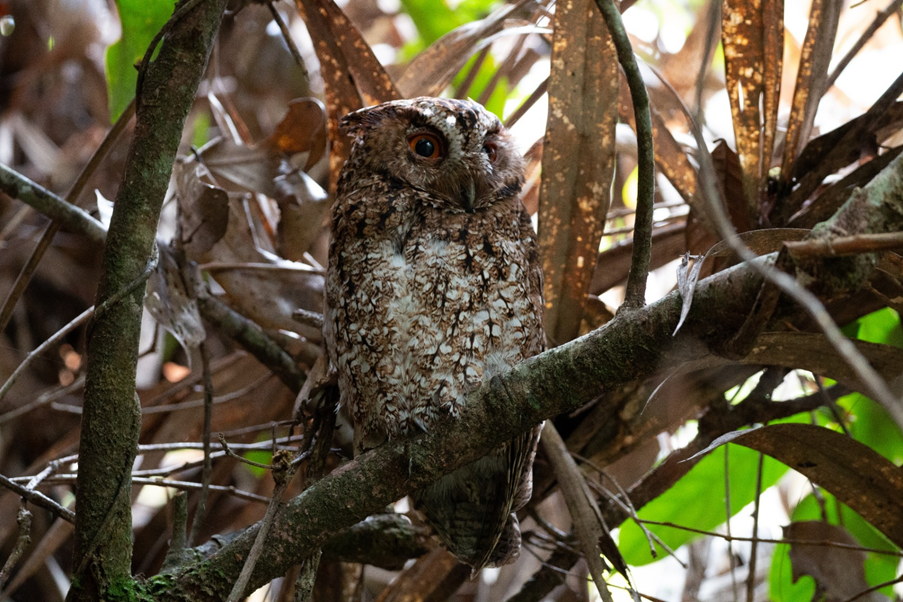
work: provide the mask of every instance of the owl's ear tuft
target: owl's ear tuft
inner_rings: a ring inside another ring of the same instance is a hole
[[[374,126],[379,122],[379,119],[373,110],[375,107],[369,107],[352,112],[346,115],[339,120],[339,126],[340,132],[348,136],[356,139],[361,138]]]

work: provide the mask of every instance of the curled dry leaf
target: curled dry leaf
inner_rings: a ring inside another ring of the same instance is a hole
[[[225,234],[228,223],[228,196],[225,190],[202,182],[199,176],[201,167],[192,162],[181,164],[181,168],[177,170],[177,176],[179,216],[181,227],[181,243],[187,255],[191,257],[203,254],[210,250]]]
[[[680,318],[673,334],[676,335],[684,322],[692,305],[692,299],[703,263],[703,257],[697,256],[693,256],[688,252],[683,257],[677,271],[677,282],[682,304]],[[693,264],[691,268],[689,263],[692,258]]]
[[[190,359],[190,350],[197,348],[207,336],[200,315],[194,292],[187,288],[172,251],[165,245],[159,245],[160,258],[157,267],[149,278],[145,300],[145,306],[157,322],[171,334],[186,351]]]
[[[618,60],[604,20],[592,1],[575,0],[558,6],[555,14],[549,96],[549,113],[542,160],[542,178],[539,207],[539,239],[545,277],[546,333],[552,343],[559,344],[574,338],[578,333],[586,296],[594,269],[609,203],[615,156],[615,130],[618,114]]]
[[[496,37],[513,23],[530,18],[541,6],[537,0],[519,0],[516,2],[503,5],[483,19],[463,25],[444,35],[413,59],[399,78],[397,84],[398,89],[404,97],[427,96],[437,96],[449,85],[454,77],[473,55],[489,45]],[[536,29],[531,27],[529,33]]]
[[[799,472],[830,492],[841,501],[857,512],[897,546],[903,545],[903,512],[899,511],[903,495],[903,471],[888,460],[865,445],[843,434],[821,427],[803,424],[775,424],[751,430],[735,431],[718,438],[707,448],[693,457],[707,453],[723,444],[731,442],[765,453]]]
[[[257,247],[248,218],[248,194],[230,193],[228,199],[225,233],[208,248],[202,250],[202,246],[186,248],[187,258],[200,264],[207,264],[215,280],[225,291],[226,299],[232,307],[264,328],[296,332],[309,339],[319,342],[321,335],[320,330],[303,325],[292,319],[292,314],[298,307],[311,311],[322,312],[323,278],[319,271],[305,265],[282,259]],[[201,169],[195,162],[177,164],[175,173],[180,206],[195,212],[200,203],[192,194],[202,194],[209,188],[200,182]],[[202,222],[202,218],[189,213],[182,217],[192,223]]]
[[[827,545],[791,544],[789,554],[792,566],[792,579],[794,583],[803,575],[810,575],[816,582],[815,599],[823,599],[827,602],[842,602],[850,599],[869,588],[865,573],[865,563],[867,555],[864,551]],[[818,543],[825,542],[837,543],[851,546],[860,546],[859,542],[843,527],[822,521],[798,521],[783,528],[783,536],[788,540]],[[875,594],[855,598],[865,602],[882,600],[886,598]]]

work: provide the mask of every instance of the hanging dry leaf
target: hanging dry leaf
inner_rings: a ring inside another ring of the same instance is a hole
[[[200,315],[194,292],[187,289],[172,251],[165,245],[159,245],[159,260],[157,268],[149,277],[145,301],[145,306],[157,322],[171,334],[186,351],[187,356],[191,357],[191,349],[196,349],[205,338],[206,334]]]
[[[813,0],[811,7],[807,32],[803,43],[792,104],[787,127],[782,165],[783,173],[787,179],[792,172],[794,162],[802,147],[808,140],[820,100],[825,91],[828,66],[832,55],[842,3],[835,0]]]
[[[722,41],[724,50],[726,86],[730,100],[738,155],[742,171],[742,183],[749,219],[754,224],[758,222],[759,203],[764,194],[767,175],[775,137],[781,78],[782,54],[773,49],[783,47],[783,0],[763,0],[753,3],[742,0],[725,0],[722,18]]]
[[[810,575],[816,581],[816,591],[813,598],[831,602],[842,602],[854,598],[866,602],[875,602],[886,599],[875,592],[861,596],[856,595],[870,588],[865,573],[865,562],[868,556],[864,551],[831,546],[828,542],[843,544],[849,546],[860,546],[859,542],[843,527],[822,521],[799,521],[783,527],[783,534],[786,539],[797,541],[823,543],[823,545],[790,544],[789,556],[792,564],[792,579],[794,583],[803,575]]]
[[[576,0],[558,6],[555,14],[549,98],[549,114],[542,161],[542,179],[539,208],[539,239],[545,277],[546,334],[554,344],[564,343],[578,334],[587,291],[594,269],[609,203],[615,156],[615,129],[618,113],[618,64],[616,54],[604,21],[594,3],[587,0]]]

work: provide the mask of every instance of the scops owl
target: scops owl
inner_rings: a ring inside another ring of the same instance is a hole
[[[498,119],[475,102],[424,97],[387,103],[354,112],[343,118],[340,128],[353,138],[352,150],[340,176],[332,218],[332,234],[327,279],[325,333],[330,358],[337,371],[342,403],[348,405],[354,424],[356,454],[457,416],[468,393],[485,381],[544,349],[542,275],[533,226],[520,198],[525,163]],[[519,554],[520,532],[515,512],[530,499],[532,465],[539,433],[538,427],[411,496],[447,548],[459,559],[477,569],[509,563]]]

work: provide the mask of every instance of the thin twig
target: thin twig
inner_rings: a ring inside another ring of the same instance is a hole
[[[749,537],[736,536],[684,526],[670,522],[641,519],[646,525],[656,525],[719,538],[726,541],[739,542],[751,542],[755,539],[760,543],[777,544],[835,547],[844,549],[878,554],[903,558],[903,551],[896,551],[871,548],[827,540],[802,540],[785,538],[781,539],[773,539]]]
[[[18,536],[14,548],[4,565],[0,571],[0,592],[4,589],[11,572],[25,551],[31,543],[31,536],[30,532],[31,526],[32,514],[28,511],[24,500],[21,501],[17,516]]]
[[[33,274],[61,225],[60,220],[53,220],[47,227],[26,263],[21,270],[0,311],[0,332],[5,329],[12,314],[14,307],[27,287]],[[90,178],[95,172],[123,131],[134,113],[135,104],[133,99],[108,132],[87,163],[82,169],[66,196],[65,201],[71,205],[75,205],[82,191]]]
[[[226,602],[237,602],[242,599],[252,573],[263,549],[267,536],[277,512],[281,505],[280,498],[290,483],[296,469],[296,465],[287,459],[291,456],[286,452],[282,452],[274,461],[273,477],[276,483],[272,497],[247,558]]]
[[[903,582],[903,575],[892,580],[877,584],[866,589],[843,601],[844,602],[853,602],[872,592],[878,591],[883,588]]]
[[[903,232],[891,232],[887,233],[867,234],[858,234],[850,236],[827,238],[815,238],[799,241],[788,241],[783,244],[794,257],[799,258],[829,257],[879,252],[878,251],[903,249]]]
[[[68,203],[62,198],[3,164],[0,164],[0,190],[12,197],[16,198],[32,207],[40,213],[58,222],[72,232],[83,235],[93,242],[102,244],[106,237],[106,229],[104,225],[82,209]]]
[[[647,91],[618,9],[613,0],[595,0],[606,22],[613,41],[631,93],[636,124],[638,159],[638,177],[637,206],[631,267],[628,276],[623,307],[630,309],[641,308],[645,303],[646,281],[651,260],[651,240],[655,181],[654,150],[650,104]]]
[[[0,474],[0,485],[8,488],[35,505],[49,511],[70,523],[75,523],[75,514],[70,510],[61,506],[54,501],[43,494],[16,483],[4,476]]]
[[[56,387],[43,393],[31,402],[2,414],[0,414],[0,426],[7,423],[38,408],[53,402],[58,399],[81,388],[84,384],[85,378],[83,374],[78,377],[69,385],[65,387]]]
[[[747,602],[754,602],[755,577],[757,564],[758,532],[760,505],[760,500],[762,489],[764,454],[760,452],[759,456],[754,504],[752,540],[747,581]]]
[[[83,312],[28,354],[24,360],[19,364],[0,389],[0,400],[2,400],[15,383],[19,377],[35,358],[39,356],[45,351],[63,339],[68,333],[86,323],[94,315],[94,308],[93,306]]]
[[[304,81],[309,83],[309,74],[305,63],[292,37],[289,29],[278,10],[275,7],[273,1],[268,1],[267,5],[282,34],[284,40],[290,52],[298,65],[302,70]]]
[[[196,508],[188,545],[196,545],[200,536],[200,530],[206,514],[206,508],[212,471],[211,442],[211,432],[212,410],[214,395],[213,384],[210,366],[209,352],[206,341],[201,341],[199,348],[201,358],[204,387],[204,411],[202,440],[204,456],[201,483],[201,489]]]
[[[142,407],[142,415],[146,415],[158,413],[164,413],[192,409],[204,406],[206,402],[206,398],[202,398],[175,403],[155,406]],[[250,384],[235,391],[218,396],[212,398],[212,404],[217,405],[233,401],[245,396],[274,377],[273,373],[267,373]]]
[[[824,89],[825,94],[831,88],[839,76],[855,56],[865,45],[874,34],[884,23],[889,17],[898,12],[903,4],[903,0],[893,0],[885,9],[877,14],[873,21],[860,37],[854,45],[838,63],[834,70],[827,79]]]
[[[730,446],[725,446],[724,451],[724,470],[725,504],[726,516],[725,527],[727,532],[728,554],[731,577],[733,598],[734,602],[737,602],[738,596],[734,556],[732,547],[731,530],[730,522],[732,517],[731,506],[730,483],[729,456],[729,452]]]

